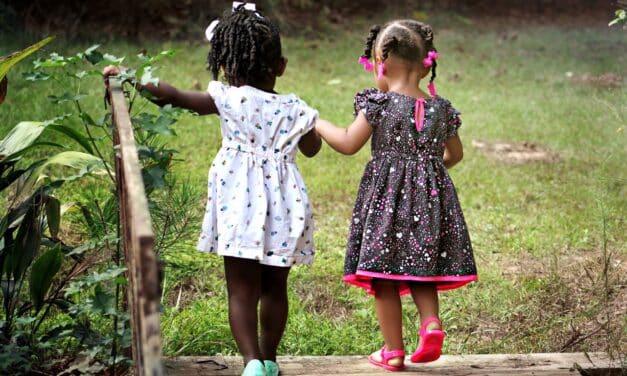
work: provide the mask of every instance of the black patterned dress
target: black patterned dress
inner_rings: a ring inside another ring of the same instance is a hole
[[[372,279],[396,280],[400,282],[400,295],[409,293],[407,282],[434,282],[439,290],[455,289],[477,279],[476,270],[470,238],[454,185],[443,162],[444,143],[456,133],[461,124],[459,114],[446,99],[438,96],[424,101],[424,124],[420,132],[416,129],[414,111],[416,99],[402,94],[367,89],[355,96],[355,111],[363,111],[373,130],[371,142],[372,158],[366,166],[354,207],[345,260],[344,281],[363,288],[373,295]]]

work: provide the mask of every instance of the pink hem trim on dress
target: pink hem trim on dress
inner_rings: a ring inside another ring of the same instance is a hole
[[[477,275],[453,276],[412,276],[388,274],[358,270],[355,274],[345,275],[343,279],[345,282],[365,289],[368,293],[373,295],[375,292],[372,288],[371,280],[375,278],[390,280],[395,280],[400,282],[399,293],[402,296],[410,293],[409,287],[407,282],[435,282],[439,291],[455,289],[461,287],[471,282],[478,280]]]

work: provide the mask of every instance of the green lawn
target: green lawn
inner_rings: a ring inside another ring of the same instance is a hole
[[[470,25],[434,19],[436,45],[439,51],[437,92],[448,99],[462,112],[463,124],[460,134],[465,147],[465,159],[450,172],[459,194],[474,245],[480,281],[467,287],[441,294],[441,313],[447,334],[446,353],[497,353],[608,350],[627,353],[625,266],[625,217],[627,205],[625,180],[627,93],[624,86],[608,87],[585,78],[610,73],[624,79],[627,72],[627,40],[620,28],[559,26],[513,27]],[[300,156],[298,162],[315,205],[317,225],[317,254],[314,266],[294,268],[290,278],[290,317],[280,353],[297,355],[366,354],[382,345],[370,297],[341,281],[345,240],[352,206],[363,168],[370,155],[368,146],[353,157],[341,156],[325,146],[319,155],[311,159]],[[221,258],[195,252],[195,236],[164,252],[180,266],[167,269],[163,321],[163,341],[166,355],[237,353],[229,331]],[[333,38],[284,38],[284,52],[289,59],[288,69],[277,85],[280,92],[295,92],[328,119],[344,126],[351,121],[353,94],[374,83],[356,62],[362,50],[367,24],[359,21],[350,31],[333,30]],[[203,189],[209,164],[221,144],[217,118],[186,115],[176,127],[177,136],[167,141],[181,153],[176,172]],[[135,44],[113,41],[104,43],[102,49],[119,56],[132,56],[142,47],[153,53],[169,47],[177,50],[176,56],[159,64],[158,75],[164,80],[188,89],[198,82],[204,88],[211,77],[205,69],[206,44],[172,42]],[[10,74],[9,97],[0,110],[3,135],[20,120],[44,120],[60,112],[46,101],[46,96],[55,93],[45,84],[24,83],[19,74],[29,68],[24,62]],[[558,155],[558,162],[513,164],[487,157],[470,144],[472,140],[526,142],[546,147]],[[0,56],[34,41],[33,37],[0,35]],[[405,321],[408,349],[416,346],[416,311],[407,299]],[[46,51],[74,53],[92,44],[57,40]],[[605,321],[599,319],[604,311],[611,311],[610,325],[583,340]],[[103,90],[96,78],[92,87],[81,89],[97,95]],[[93,101],[94,110],[103,113],[102,103]],[[198,203],[199,214],[205,203]],[[180,292],[179,308],[175,307]]]

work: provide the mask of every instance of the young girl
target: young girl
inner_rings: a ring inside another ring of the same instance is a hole
[[[367,89],[355,97],[356,120],[345,130],[322,120],[317,121],[316,130],[331,147],[342,154],[355,154],[372,135],[372,158],[365,168],[354,209],[345,259],[344,280],[374,294],[376,312],[385,343],[383,347],[369,356],[370,362],[388,370],[403,370],[405,353],[403,345],[400,296],[410,293],[421,315],[420,343],[409,359],[413,362],[429,362],[439,358],[445,333],[438,318],[438,291],[457,288],[477,279],[471,244],[454,186],[446,170],[462,160],[462,145],[457,131],[461,123],[459,115],[448,100],[436,95],[433,83],[438,55],[433,44],[433,34],[430,26],[413,20],[401,20],[371,28],[364,55],[359,60],[367,70],[375,70],[374,77],[378,89]],[[420,82],[431,70],[430,95],[420,89]],[[374,64],[368,60],[374,54]]]
[[[312,263],[314,255],[313,234],[313,215],[303,180],[295,162],[297,147],[310,158],[320,150],[321,141],[314,129],[318,113],[293,94],[277,94],[274,90],[276,78],[284,73],[288,61],[282,54],[278,27],[260,13],[249,9],[250,4],[242,4],[225,14],[212,31],[208,62],[215,81],[221,69],[229,85],[216,81],[209,83],[208,92],[181,91],[165,83],[144,86],[155,98],[158,105],[168,104],[193,110],[201,114],[218,114],[221,120],[222,146],[209,170],[207,206],[198,245],[200,251],[216,253],[223,256],[229,303],[229,320],[232,332],[246,365],[243,376],[278,375],[279,371],[276,361],[277,348],[283,334],[288,314],[287,280],[291,265]],[[116,67],[107,67],[104,73],[109,75],[117,73]],[[258,321],[261,327],[258,335]]]

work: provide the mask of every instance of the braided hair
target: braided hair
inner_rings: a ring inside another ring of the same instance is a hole
[[[380,49],[383,62],[388,58],[390,54],[408,61],[421,61],[427,57],[429,51],[437,51],[433,42],[433,32],[431,26],[421,22],[413,20],[399,20],[385,24],[383,27],[376,25],[372,27],[366,41],[366,48],[363,55],[370,60],[375,49]],[[431,68],[431,75],[430,82],[433,82],[436,76],[436,69],[437,63],[434,59]]]
[[[211,72],[214,79],[218,79],[220,69],[222,69],[225,77],[230,85],[239,86],[272,78],[277,75],[274,71],[282,54],[279,28],[259,12],[246,9],[245,2],[233,10],[226,11],[214,31],[211,41],[211,48],[208,55],[208,68]]]

